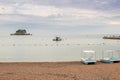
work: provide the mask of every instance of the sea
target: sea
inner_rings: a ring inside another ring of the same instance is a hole
[[[69,36],[65,35],[60,36],[62,40],[63,41],[54,41],[52,40],[56,37],[54,36],[37,36],[31,35],[33,36],[0,36],[0,62],[55,62],[72,61],[81,61],[81,58],[86,58],[91,57],[97,60],[99,60],[105,57],[109,57],[114,56],[120,59],[120,40],[104,39],[103,38],[102,39],[103,35],[67,35]],[[86,50],[89,53],[85,53]],[[94,51],[92,54],[91,51]]]

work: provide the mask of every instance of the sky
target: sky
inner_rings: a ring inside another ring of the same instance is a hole
[[[8,34],[13,33],[18,29],[25,29],[29,32],[35,35],[42,34],[42,35],[57,34],[59,35],[64,34],[120,34],[120,0],[0,0],[0,34],[5,35],[10,35]]]

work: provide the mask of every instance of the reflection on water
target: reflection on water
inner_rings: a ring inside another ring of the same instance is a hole
[[[105,50],[119,50],[120,48],[120,41],[118,40],[106,40],[99,37],[95,38],[97,37],[63,37],[63,41],[56,42],[51,40],[55,37],[50,37],[32,36],[11,36],[7,37],[0,37],[0,62],[5,61],[12,61],[16,62],[16,61],[20,62],[27,61],[25,62],[35,61],[39,62],[50,61],[80,61],[83,56],[82,51],[85,50],[95,50],[96,52],[95,58],[98,59],[102,58],[102,52],[103,54]],[[115,55],[115,56],[120,57],[119,55]]]

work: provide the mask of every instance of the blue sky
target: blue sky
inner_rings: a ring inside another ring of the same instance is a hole
[[[30,32],[36,35],[37,34],[105,34],[103,33],[110,34],[120,34],[120,0],[0,0],[0,34],[4,35],[5,33],[6,35],[14,31],[19,28],[26,29]]]

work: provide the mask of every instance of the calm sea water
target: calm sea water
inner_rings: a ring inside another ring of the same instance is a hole
[[[58,42],[53,41],[51,40],[55,37],[53,36],[46,37],[36,36],[1,36],[0,39],[0,62],[35,62],[45,62],[68,61],[80,61],[82,56],[83,58],[84,56],[83,51],[86,50],[93,50],[95,51],[95,55],[91,55],[94,56],[92,57],[98,60],[102,58],[103,56],[103,52],[104,54],[106,50],[114,50],[116,51],[113,55],[119,58],[120,58],[120,40],[112,40],[102,39],[102,37],[100,36],[66,36],[62,36],[63,40]],[[110,54],[109,56],[111,56]]]

